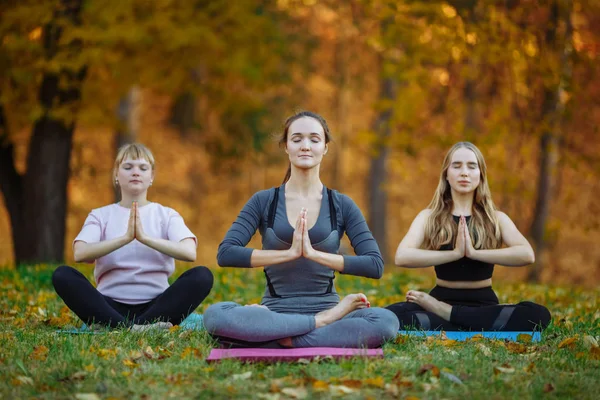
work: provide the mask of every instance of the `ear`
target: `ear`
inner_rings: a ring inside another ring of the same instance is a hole
[[[324,155],[327,154],[328,150],[328,144],[325,145]]]
[[[287,145],[288,144],[284,145],[284,150],[286,154],[289,154],[287,147]]]

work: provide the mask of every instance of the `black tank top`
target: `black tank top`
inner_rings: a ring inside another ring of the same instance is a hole
[[[435,266],[435,270],[437,278],[449,281],[478,281],[491,278],[494,270],[494,264],[487,263],[463,257],[464,258],[447,263]],[[440,250],[444,251],[453,250],[454,246],[454,243],[451,243],[441,246]],[[460,216],[453,216],[454,222],[458,224]],[[467,223],[471,217],[467,216]]]

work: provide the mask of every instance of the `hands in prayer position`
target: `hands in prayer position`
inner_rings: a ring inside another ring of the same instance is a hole
[[[314,259],[316,255],[316,251],[312,246],[308,233],[307,212],[306,208],[302,208],[297,220],[293,236],[292,245],[290,249],[291,255],[295,258],[302,256],[308,259]]]
[[[465,216],[461,216],[459,222],[458,227],[458,231],[454,251],[457,254],[458,258],[466,257],[468,258],[472,258],[476,251],[473,246],[466,220]]]

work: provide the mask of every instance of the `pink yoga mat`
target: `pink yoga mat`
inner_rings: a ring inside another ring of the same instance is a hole
[[[233,358],[242,361],[264,362],[295,361],[299,359],[311,359],[318,356],[323,357],[330,356],[336,359],[353,357],[357,356],[364,357],[383,357],[383,351],[381,348],[374,349],[317,347],[313,348],[275,349],[247,348],[233,349],[213,349],[205,361],[210,362]]]

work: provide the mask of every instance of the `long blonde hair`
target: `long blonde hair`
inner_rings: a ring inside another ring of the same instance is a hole
[[[425,224],[424,240],[422,248],[437,250],[444,245],[453,244],[457,234],[457,224],[453,222],[452,212],[453,204],[450,185],[447,179],[447,171],[450,165],[454,152],[462,147],[472,151],[476,156],[480,172],[480,182],[474,193],[472,215],[468,223],[468,228],[475,249],[495,249],[501,247],[502,243],[501,234],[495,206],[492,200],[487,178],[487,168],[482,154],[476,146],[469,142],[458,142],[449,150],[444,159],[438,185],[432,200],[427,208],[432,211]]]

